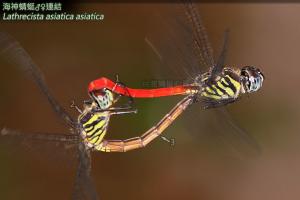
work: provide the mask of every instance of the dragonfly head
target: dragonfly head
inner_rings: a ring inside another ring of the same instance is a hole
[[[113,93],[108,89],[105,88],[103,89],[91,92],[90,95],[95,102],[96,102],[100,109],[107,109],[112,106],[114,100]]]
[[[254,92],[260,89],[262,86],[264,80],[264,76],[260,70],[257,67],[253,66],[246,66],[242,68],[241,73],[241,77],[242,83],[246,93],[249,93]]]

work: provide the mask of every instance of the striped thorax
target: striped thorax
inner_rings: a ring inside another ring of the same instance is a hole
[[[205,108],[216,107],[234,102],[235,100],[239,98],[241,94],[255,92],[261,88],[264,80],[264,76],[259,69],[253,66],[246,66],[239,70],[235,70],[231,68],[224,68],[222,72],[212,80],[210,78],[210,73],[206,73],[202,75],[197,79],[195,81],[195,85],[199,85],[201,89],[199,93],[198,92],[200,98],[204,99],[205,104]]]
[[[219,76],[217,76],[215,80],[210,82],[206,82],[209,76],[209,74],[205,74],[202,80],[202,87],[201,96],[207,98],[215,100],[222,100],[232,98],[237,98],[243,88],[240,82],[240,78],[237,71],[232,70],[234,69],[228,68],[224,68],[223,73]]]
[[[78,121],[81,126],[81,135],[87,148],[96,148],[97,150],[97,146],[99,146],[107,132],[108,125],[110,117],[110,115],[108,111],[100,112],[94,112],[97,107],[95,103],[92,103],[92,105],[86,107],[82,113],[78,118]]]
[[[98,94],[93,94],[92,98],[94,101],[90,104],[86,104],[82,113],[78,116],[78,121],[81,127],[81,135],[85,144],[87,148],[99,150],[101,148],[101,144],[107,132],[110,116],[111,115],[109,111],[104,111],[112,105],[113,101],[113,95],[111,91],[105,89]]]

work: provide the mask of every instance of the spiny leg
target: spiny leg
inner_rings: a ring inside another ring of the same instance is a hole
[[[114,108],[116,109],[111,109],[107,110],[109,111],[111,115],[128,114],[134,113],[135,114],[137,113],[137,109],[131,110],[133,109],[123,109],[125,110],[118,108]]]
[[[137,113],[137,109],[131,110],[130,108],[132,107],[129,107],[127,111],[121,111],[125,108],[119,107],[121,108],[112,108],[107,111],[110,111],[110,114],[113,115],[123,114],[134,113],[136,114]],[[170,139],[164,136],[160,136],[160,138],[164,141],[168,143],[172,146],[176,145],[175,144],[175,140],[174,138],[170,138]],[[123,83],[119,82],[119,79],[117,74],[116,77],[116,83],[121,83],[126,89],[126,87]],[[132,100],[131,104],[132,102],[133,104],[133,100],[131,96],[130,97]],[[118,96],[119,97],[122,95]],[[125,109],[127,109],[126,107]]]
[[[112,108],[104,109],[95,109],[94,112],[109,112],[111,116],[112,115],[126,114],[130,114],[132,113],[136,114],[137,113],[137,109],[128,108],[120,107],[110,107]]]
[[[129,100],[127,104],[128,104],[127,106],[128,108],[132,108],[133,103],[134,105],[134,100],[130,94],[130,93],[127,88],[125,84],[123,82],[119,81],[119,77],[120,76],[116,75],[116,79],[115,84],[116,82],[115,86],[114,86],[112,91],[114,92],[114,88],[118,85],[119,85],[124,88],[125,88],[126,93],[127,92]],[[119,96],[115,99],[114,103],[118,101],[121,97],[123,95],[117,95]]]
[[[73,108],[75,108],[81,115],[82,111],[77,105],[76,105],[74,100],[72,100],[70,107]]]

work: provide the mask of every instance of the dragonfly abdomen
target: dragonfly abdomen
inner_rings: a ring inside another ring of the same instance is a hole
[[[109,119],[109,112],[99,112],[87,111],[89,112],[85,112],[79,116],[79,122],[81,125],[82,130],[81,131],[81,135],[84,141],[85,145],[89,148],[93,148],[97,149],[97,146],[99,146],[107,132],[107,130]]]

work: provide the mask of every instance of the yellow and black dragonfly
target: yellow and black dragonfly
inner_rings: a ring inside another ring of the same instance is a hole
[[[18,68],[30,75],[41,91],[46,97],[52,108],[59,117],[70,129],[72,133],[66,134],[55,134],[39,132],[35,133],[27,133],[7,128],[1,128],[0,142],[10,138],[12,142],[19,141],[35,145],[32,141],[40,143],[39,145],[44,145],[48,142],[55,144],[54,149],[58,144],[64,147],[63,151],[68,151],[73,147],[72,155],[78,159],[78,165],[72,199],[99,199],[91,177],[91,151],[114,152],[125,152],[144,147],[163,133],[166,128],[186,109],[191,102],[191,98],[185,98],[181,101],[165,116],[155,125],[140,136],[131,138],[124,140],[109,140],[105,139],[107,132],[110,116],[119,114],[134,113],[138,112],[129,105],[121,107],[114,107],[121,96],[115,93],[111,90],[105,89],[90,93],[90,99],[84,102],[82,110],[74,104],[70,105],[80,112],[76,121],[58,102],[50,92],[41,71],[18,41],[16,41],[13,37],[6,33],[0,32],[0,56],[5,62]],[[119,88],[120,85],[125,88],[121,83],[117,83]],[[64,154],[64,152],[59,153]]]
[[[229,114],[225,107],[227,105],[235,102],[240,99],[243,95],[258,91],[262,86],[264,80],[264,76],[260,69],[254,66],[245,66],[240,69],[225,65],[225,61],[228,43],[228,36],[229,30],[224,33],[224,42],[216,61],[204,26],[195,4],[188,0],[184,0],[179,4],[170,5],[170,10],[165,9],[159,13],[156,12],[152,20],[154,24],[145,39],[145,41],[159,59],[165,65],[157,70],[161,73],[164,69],[168,69],[164,75],[159,77],[160,78],[165,76],[169,77],[173,71],[174,76],[173,80],[180,78],[182,83],[182,95],[190,95],[193,99],[193,103],[201,103],[204,109],[214,108],[213,110],[217,112],[218,119],[217,126],[230,126],[230,136],[224,134],[221,138],[231,145],[239,155],[243,151],[260,152],[260,147],[254,138],[237,125]],[[194,126],[189,126],[191,132],[199,132],[204,128],[196,126],[196,121]],[[188,121],[200,120],[195,116]],[[165,91],[159,91],[159,95]],[[177,89],[180,86],[175,84]],[[151,94],[154,98],[156,94]]]
[[[64,123],[72,130],[70,134],[53,134],[40,132],[38,133],[27,133],[7,128],[1,128],[1,141],[8,139],[24,142],[33,141],[39,141],[57,143],[65,145],[73,145],[77,147],[73,152],[77,154],[73,156],[78,157],[78,165],[74,189],[72,196],[73,199],[79,199],[85,196],[89,199],[97,199],[98,197],[95,187],[90,176],[91,164],[91,157],[90,153],[80,141],[78,122],[71,117],[52,95],[47,86],[43,76],[39,68],[33,61],[29,55],[15,39],[7,33],[1,32],[0,35],[0,49],[1,59],[7,63],[16,67],[29,75],[37,85],[41,91],[46,97],[52,108]],[[54,144],[53,148],[55,148]]]

